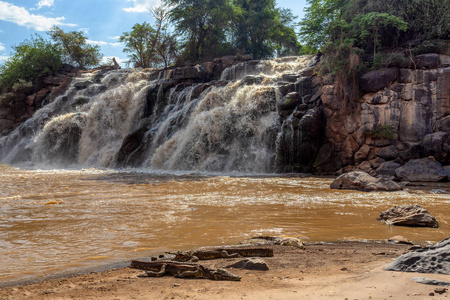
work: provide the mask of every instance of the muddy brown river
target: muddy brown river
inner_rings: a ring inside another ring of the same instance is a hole
[[[439,183],[433,185],[410,187],[400,192],[367,193],[355,191],[330,190],[329,186],[333,179],[296,175],[212,175],[173,173],[124,172],[91,169],[81,170],[26,170],[0,165],[0,285],[6,285],[22,280],[41,279],[65,272],[72,272],[105,266],[166,251],[189,249],[201,246],[236,243],[251,237],[260,235],[301,237],[306,242],[348,240],[384,240],[395,235],[402,235],[417,243],[440,241],[450,235],[450,183]],[[393,206],[417,203],[426,208],[439,220],[440,229],[391,227],[375,220],[380,212]]]

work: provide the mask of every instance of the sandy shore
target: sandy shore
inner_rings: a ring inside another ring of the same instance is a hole
[[[230,269],[232,273],[242,276],[241,282],[179,279],[171,277],[155,278],[141,278],[137,277],[142,271],[128,268],[124,268],[41,282],[24,286],[0,288],[0,299],[342,299],[441,299],[449,297],[447,291],[441,294],[438,287],[416,283],[410,280],[413,277],[424,277],[441,280],[450,281],[449,276],[445,275],[406,273],[384,271],[382,267],[406,251],[410,246],[379,243],[340,242],[330,244],[311,244],[302,249],[286,246],[274,246],[274,257],[264,258],[271,270],[267,271],[253,271],[237,269]],[[239,259],[221,259],[201,262],[213,268],[229,265]]]

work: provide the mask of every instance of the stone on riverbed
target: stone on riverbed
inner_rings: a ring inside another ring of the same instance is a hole
[[[269,268],[267,264],[263,259],[259,258],[247,258],[249,259],[244,259],[228,266],[225,268],[237,268],[249,270],[265,271],[269,270]]]
[[[347,173],[341,175],[330,185],[331,189],[347,189],[365,191],[395,191],[402,190],[402,187],[397,183],[391,180],[382,177],[378,178],[372,176],[362,171],[355,171]]]
[[[385,268],[385,270],[389,271],[412,272],[442,274],[450,274],[450,238],[448,238],[430,247],[419,249],[405,254],[399,257]]]
[[[402,226],[419,227],[427,227],[438,228],[439,226],[437,220],[425,209],[416,204],[411,206],[407,205],[403,206],[396,206],[392,208],[381,213],[378,219],[379,221],[383,221],[390,225]]]

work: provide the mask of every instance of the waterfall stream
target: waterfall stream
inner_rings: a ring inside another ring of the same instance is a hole
[[[242,62],[224,70],[219,81],[197,82],[190,80],[173,80],[173,70],[160,72],[156,77],[153,70],[140,70],[130,69],[84,73],[75,77],[63,95],[47,100],[47,104],[7,136],[0,137],[0,159],[2,163],[17,164],[39,167],[92,167],[99,168],[134,167],[157,170],[191,170],[221,172],[272,172],[276,170],[276,153],[280,134],[287,125],[286,121],[281,119],[277,105],[282,97],[279,87],[290,83],[285,78],[295,76],[298,86],[303,85],[300,74],[303,70],[313,67],[317,57],[303,56],[261,61]]]

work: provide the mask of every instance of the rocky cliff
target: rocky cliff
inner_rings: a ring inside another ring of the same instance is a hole
[[[321,97],[327,123],[325,131],[327,140],[321,148],[314,167],[324,171],[331,171],[347,167],[346,170],[357,168],[374,174],[395,175],[394,170],[411,159],[431,156],[444,165],[450,164],[450,56],[431,53],[417,56],[414,69],[391,68],[369,72],[360,78],[360,87],[364,93],[357,103],[353,103],[337,98],[334,92],[334,86],[326,85],[321,88]]]
[[[443,165],[450,165],[450,55],[427,54],[416,57],[415,68],[391,68],[369,72],[361,77],[360,86],[363,93],[359,100],[351,101],[337,97],[334,85],[326,85],[314,70],[320,58],[316,56],[260,61],[253,60],[249,57],[223,57],[210,62],[162,70],[98,70],[76,74],[67,70],[57,76],[42,79],[28,95],[22,92],[11,95],[9,101],[3,101],[0,110],[0,156],[3,163],[14,163],[26,161],[101,167],[141,167],[146,168],[218,171],[273,172],[321,172],[330,173],[361,169],[373,174],[394,175],[396,169],[411,159],[432,156]]]

